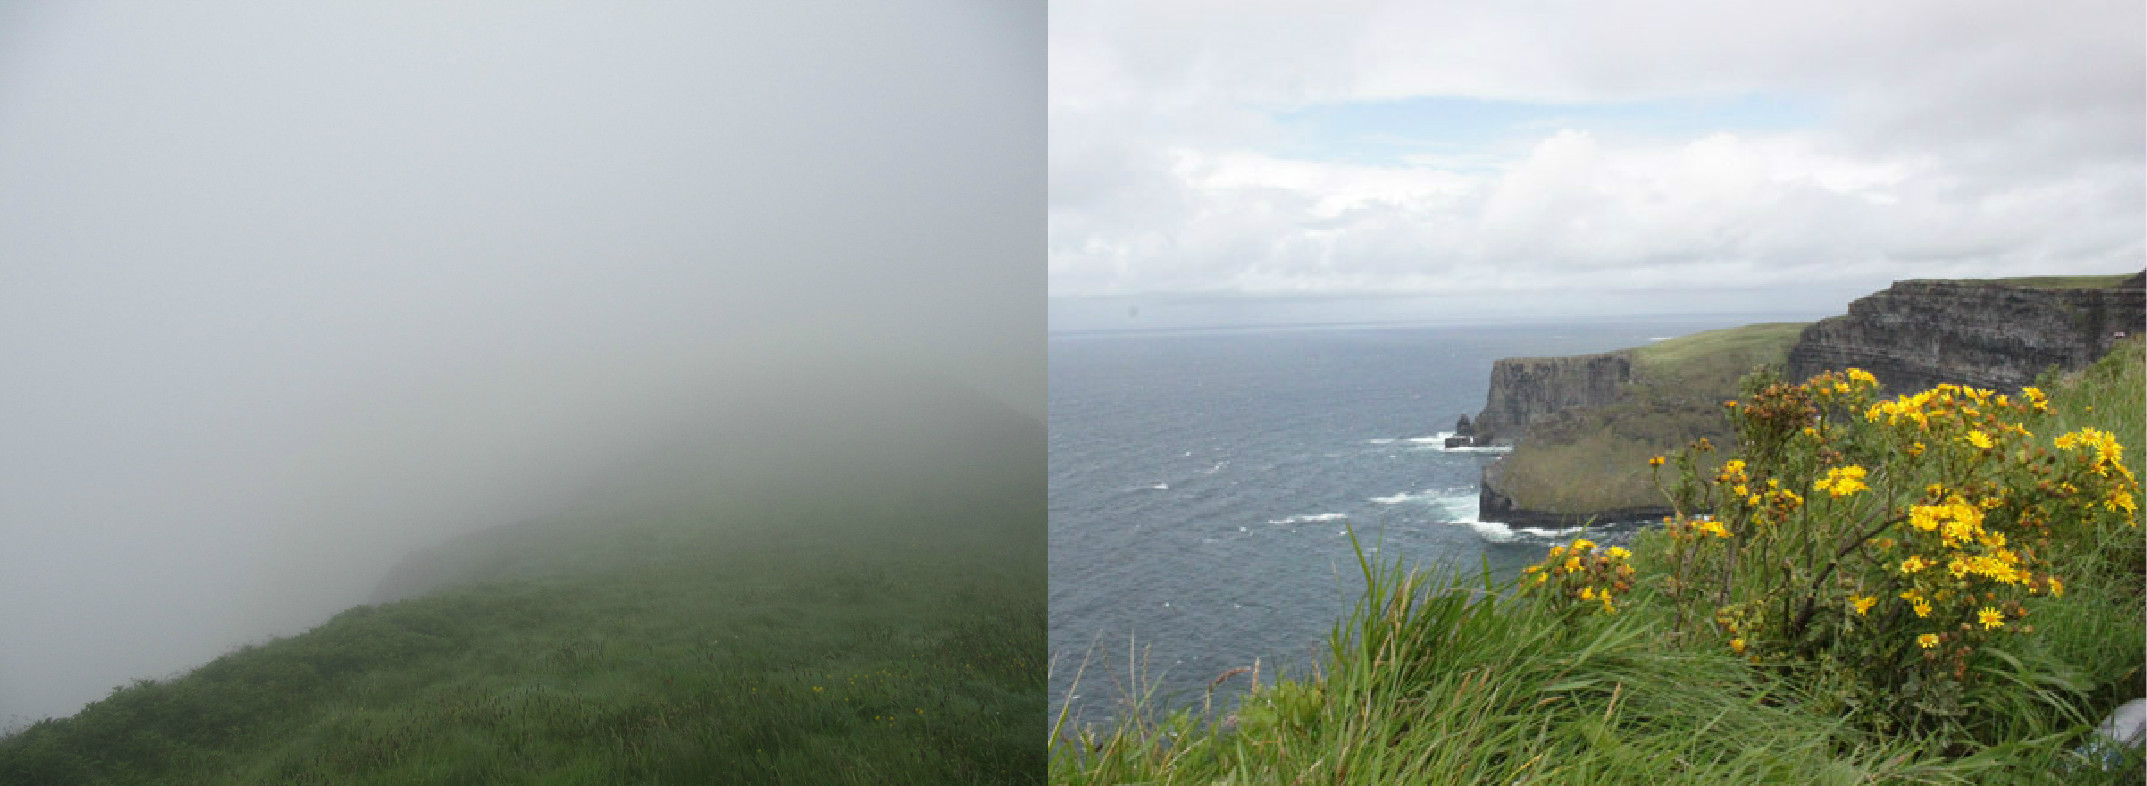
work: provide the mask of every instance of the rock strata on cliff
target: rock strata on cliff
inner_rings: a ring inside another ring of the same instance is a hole
[[[1560,357],[1499,359],[1493,365],[1485,408],[1474,422],[1477,444],[1512,444],[1522,437],[1532,422],[1565,409],[1603,406],[1616,401],[1632,378],[1632,353],[1624,350],[1601,354]]]
[[[2141,273],[2107,288],[2051,288],[2000,281],[1902,281],[1885,290],[1852,302],[1846,315],[1823,320],[1807,328],[1789,354],[1786,377],[1800,380],[1822,371],[1858,367],[1874,373],[1891,395],[1919,391],[1943,382],[2010,391],[2031,383],[2035,376],[2053,365],[2068,370],[2084,367],[2106,354],[2117,337],[2147,328],[2147,294]]]

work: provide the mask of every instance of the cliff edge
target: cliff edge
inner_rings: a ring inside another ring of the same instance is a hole
[[[1786,376],[1800,380],[1823,371],[1859,367],[1876,375],[1889,394],[1916,392],[1945,382],[1999,390],[2017,390],[2054,365],[2067,371],[2084,367],[2106,354],[2117,339],[2147,327],[2147,273],[2128,276],[1948,281],[1910,279],[1850,303],[1847,314],[1822,320],[1807,328],[1789,354]]]

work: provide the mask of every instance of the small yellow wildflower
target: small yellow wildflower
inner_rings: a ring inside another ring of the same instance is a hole
[[[1990,437],[1980,430],[1972,430],[1966,435],[1965,439],[1977,448],[1987,450],[1992,448],[1994,444]]]
[[[1939,637],[1935,634],[1926,633],[1918,636],[1917,642],[1923,649],[1931,649],[1936,647],[1939,643]]]
[[[1995,629],[2003,626],[2003,614],[1991,607],[1986,606],[1978,611],[1978,621],[1987,629]]]
[[[1855,612],[1859,615],[1866,615],[1868,611],[1877,601],[1877,597],[1865,596],[1851,596],[1850,600],[1854,606]]]
[[[1665,458],[1659,455],[1650,458],[1648,463],[1652,467],[1661,467],[1665,462]]]
[[[1913,610],[1919,618],[1924,618],[1929,616],[1932,611],[1932,606],[1929,601],[1919,598],[1914,601]]]
[[[1622,560],[1630,557],[1631,553],[1627,548],[1614,546],[1606,550],[1605,555],[1613,559]]]
[[[2106,504],[2107,509],[2113,512],[2122,509],[2128,514],[2137,512],[2136,504],[2129,491],[2121,489],[2113,489]]]
[[[1730,643],[1733,652],[1741,654],[1746,650],[1746,643],[1744,639],[1740,638],[1733,638]]]
[[[2062,598],[2064,593],[2063,583],[2057,576],[2050,576],[2049,580],[2052,596]]]
[[[1583,600],[1593,600],[1595,597],[1595,589],[1591,586],[1584,586],[1579,593],[1579,597]]]
[[[1900,571],[1905,574],[1912,574],[1920,571],[1929,564],[1919,555],[1912,555],[1901,563],[1900,567]]]

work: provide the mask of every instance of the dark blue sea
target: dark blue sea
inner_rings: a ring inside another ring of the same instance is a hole
[[[1328,635],[1363,590],[1347,528],[1385,557],[1510,574],[1539,556],[1558,534],[1476,521],[1478,475],[1497,451],[1442,447],[1458,416],[1482,409],[1494,359],[1598,352],[1755,320],[1744,316],[1489,326],[1370,326],[1054,333],[1049,340],[1050,610],[1054,715],[1070,697],[1077,721],[1104,722],[1120,711],[1131,658],[1165,705],[1198,706],[1209,683],[1227,670],[1260,661],[1263,683],[1280,667],[1305,675]],[[1241,675],[1217,690],[1218,708],[1249,684]]]

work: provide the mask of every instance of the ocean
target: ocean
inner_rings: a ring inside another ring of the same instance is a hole
[[[1330,632],[1357,600],[1363,582],[1347,535],[1351,526],[1373,556],[1508,574],[1537,559],[1561,534],[1478,522],[1476,507],[1479,471],[1501,451],[1442,447],[1458,416],[1481,410],[1495,358],[1599,352],[1761,319],[1738,316],[1482,326],[1340,326],[1053,333],[1048,337],[1051,690],[1054,717],[1069,700],[1075,722],[1107,722],[1122,709],[1133,663],[1161,706],[1199,706],[1211,681],[1258,658],[1264,683],[1280,668],[1306,675]],[[1225,680],[1213,698],[1219,708],[1249,685],[1249,675]]]

